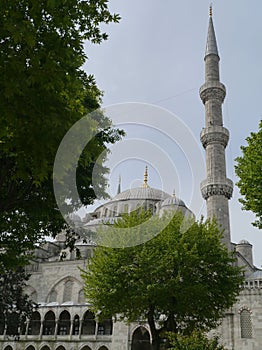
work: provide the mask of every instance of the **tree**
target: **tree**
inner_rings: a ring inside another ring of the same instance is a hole
[[[196,330],[189,336],[177,335],[171,334],[170,336],[170,340],[171,346],[170,350],[227,350],[221,345],[219,345],[219,342],[217,337],[209,339],[206,335],[201,332]]]
[[[252,132],[246,140],[247,142],[247,146],[241,146],[242,156],[236,158],[236,163],[235,169],[236,175],[240,178],[236,185],[239,187],[240,193],[245,197],[238,200],[243,204],[243,209],[252,211],[256,215],[257,219],[252,225],[256,226],[261,229],[262,227],[262,159],[262,121],[260,121],[258,133]]]
[[[161,337],[168,331],[175,333],[189,334],[195,329],[208,330],[216,326],[226,310],[234,304],[243,280],[241,269],[233,264],[235,260],[233,256],[221,242],[221,235],[215,222],[201,222],[187,221],[185,227],[185,220],[180,212],[168,218],[161,232],[162,221],[167,219],[154,216],[150,218],[147,212],[139,214],[134,212],[118,221],[116,227],[108,228],[108,234],[103,234],[108,238],[121,240],[121,229],[129,228],[132,233],[129,238],[131,243],[138,236],[149,235],[152,229],[160,233],[145,243],[139,245],[116,249],[99,246],[95,249],[94,256],[89,263],[87,271],[83,273],[86,297],[92,306],[92,310],[102,318],[112,317],[130,322],[142,319],[148,322],[151,332],[153,349],[159,350]],[[147,226],[142,226],[145,222],[149,222]]]
[[[109,13],[107,0],[90,1],[70,0],[51,0],[45,1],[13,0],[0,2],[0,76],[0,181],[1,185],[0,204],[0,271],[3,266],[9,268],[23,264],[28,260],[27,253],[43,236],[54,235],[64,227],[64,221],[58,210],[53,191],[52,173],[56,152],[63,137],[74,123],[100,106],[102,94],[96,85],[93,77],[86,74],[81,67],[87,57],[84,52],[84,40],[99,44],[108,37],[100,30],[100,23],[118,22],[120,16]],[[107,155],[107,144],[116,142],[122,133],[112,128],[110,120],[100,112],[89,115],[85,133],[96,130],[96,135],[84,150],[78,163],[77,180],[80,197],[84,205],[92,203],[95,195],[92,183],[92,171],[97,158],[104,150]],[[106,196],[105,190],[107,169],[101,165],[98,180],[101,197]],[[72,199],[71,209],[78,208],[80,204]]]
[[[0,334],[3,334],[5,326],[6,328],[6,335],[13,336],[18,336],[23,330],[25,326],[26,319],[30,318],[33,310],[37,305],[29,299],[28,295],[24,294],[24,288],[29,277],[29,275],[22,268],[18,268],[15,270],[5,270],[0,276]]]

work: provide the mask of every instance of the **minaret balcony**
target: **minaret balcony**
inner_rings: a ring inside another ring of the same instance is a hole
[[[202,85],[199,92],[200,93],[200,97],[203,103],[205,104],[207,100],[208,101],[214,99],[218,100],[219,102],[223,103],[224,100],[226,95],[226,90],[225,85],[218,81],[213,81],[211,82],[207,82]]]
[[[221,181],[214,180],[210,179],[205,179],[205,180],[201,182],[201,192],[204,199],[206,200],[210,197],[216,195],[222,195],[228,199],[232,198],[233,188],[233,183],[230,179],[226,178],[225,180]]]
[[[211,126],[206,128],[203,128],[200,134],[200,139],[204,148],[211,144],[220,144],[224,146],[225,149],[227,145],[229,138],[229,131],[225,127],[216,125]]]

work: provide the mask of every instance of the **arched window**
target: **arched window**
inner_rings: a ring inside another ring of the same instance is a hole
[[[52,290],[49,295],[49,302],[51,303],[52,302],[56,302],[57,300],[57,294],[56,290]]]
[[[80,320],[79,316],[77,315],[75,315],[73,322],[73,326],[72,335],[77,335],[79,334]]]
[[[98,329],[97,334],[100,335],[112,335],[112,331],[113,325],[112,319],[106,319],[105,321],[101,322],[98,323]]]
[[[90,350],[92,349],[88,346],[83,346],[85,347],[80,350]]]
[[[86,299],[85,301],[84,289],[82,289],[79,291],[78,298],[78,302],[81,304],[85,303]]]
[[[251,313],[249,310],[245,309],[243,309],[240,313],[240,320],[241,334],[241,338],[245,338],[249,339],[252,338],[252,326],[251,317]]]
[[[49,347],[45,345],[45,346],[40,349],[42,350],[50,350],[50,348]]]
[[[134,332],[132,337],[132,341],[131,350],[150,350],[151,348],[150,341],[150,337],[149,333],[145,327],[139,326]]]
[[[27,347],[26,350],[35,350],[34,346],[31,345]]]
[[[60,314],[58,322],[58,335],[68,335],[70,332],[70,324],[71,326],[70,316],[69,312],[65,310]]]
[[[100,350],[107,350],[109,349],[105,346],[103,346],[98,349]]]
[[[73,282],[71,280],[67,280],[64,285],[63,302],[71,301],[72,300],[72,296]]]
[[[43,335],[54,335],[55,329],[55,316],[53,312],[52,311],[48,311],[44,318],[43,327]]]
[[[65,347],[60,345],[57,349],[56,347],[56,350],[66,350]]]
[[[96,323],[94,318],[94,314],[89,311],[87,311],[84,316],[82,324],[82,334],[85,335],[94,335],[95,333]]]
[[[3,349],[5,350],[13,350],[13,349],[9,344],[8,346]]]
[[[29,322],[28,333],[28,335],[39,335],[40,332],[41,320],[39,312],[35,311],[33,313]]]

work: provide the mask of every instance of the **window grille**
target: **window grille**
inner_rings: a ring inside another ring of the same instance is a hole
[[[240,316],[241,337],[241,338],[245,338],[248,339],[252,338],[252,330],[251,313],[247,310],[245,309],[241,311]]]

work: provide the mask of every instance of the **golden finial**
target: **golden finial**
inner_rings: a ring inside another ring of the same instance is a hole
[[[211,18],[213,14],[212,3],[210,5],[210,11],[209,12]]]
[[[147,181],[148,183],[148,168],[146,165],[145,170],[144,177],[144,181],[143,188],[148,188],[149,187]]]

